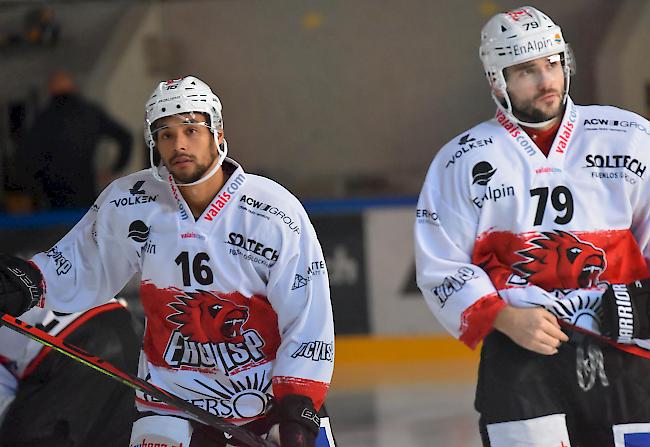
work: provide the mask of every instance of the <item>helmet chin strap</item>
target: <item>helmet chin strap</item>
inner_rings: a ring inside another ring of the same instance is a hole
[[[492,91],[492,97],[497,106],[510,120],[526,127],[535,128],[541,128],[545,127],[553,122],[557,117],[552,118],[541,122],[530,122],[524,121],[516,117],[512,111],[513,109],[511,102],[507,93],[504,97],[507,104],[507,108],[504,107]],[[566,100],[566,95],[563,103],[564,104]]]
[[[215,142],[217,143],[218,153],[218,160],[214,167],[206,174],[194,182],[184,183],[179,182],[174,179],[173,180],[176,185],[180,187],[194,186],[203,183],[216,174],[227,156],[228,150],[227,142],[225,138],[223,140],[223,151],[220,147],[218,140],[218,133],[215,132]],[[155,179],[162,182],[171,183],[168,179],[161,177],[159,171],[159,166],[156,166],[154,159],[155,144],[151,138],[150,143],[150,162],[151,168],[150,168]]]
[[[206,174],[199,179],[193,182],[185,183],[180,183],[174,179],[175,183],[180,187],[194,186],[203,183],[212,177],[219,169],[223,163],[226,157],[228,150],[226,141],[224,137],[223,144],[224,150],[218,150],[219,156],[217,162],[213,168]]]

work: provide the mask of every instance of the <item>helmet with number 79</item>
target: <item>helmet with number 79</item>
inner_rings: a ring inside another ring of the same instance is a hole
[[[486,24],[481,31],[481,42],[479,53],[488,81],[492,88],[492,96],[497,106],[514,121],[530,127],[544,127],[549,121],[534,123],[523,122],[514,116],[512,103],[507,91],[507,83],[504,73],[505,68],[543,57],[554,57],[558,54],[563,65],[565,83],[563,103],[568,96],[570,75],[574,73],[574,62],[569,45],[565,41],[561,30],[547,15],[529,5],[524,7],[504,13],[495,14]]]
[[[206,123],[213,135],[218,151],[219,158],[213,169],[195,182],[179,184],[179,186],[192,186],[204,182],[216,173],[227,155],[227,144],[224,138],[221,146],[219,142],[219,133],[223,130],[222,107],[221,102],[206,83],[193,76],[188,76],[182,78],[160,82],[151,95],[145,106],[144,136],[150,151],[150,160],[152,173],[156,179],[164,181],[160,175],[159,168],[155,163],[154,155],[156,145],[154,123],[159,119],[170,116],[197,112],[202,113],[206,116]]]

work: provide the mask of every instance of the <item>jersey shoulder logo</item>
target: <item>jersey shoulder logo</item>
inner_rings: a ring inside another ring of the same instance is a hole
[[[189,340],[200,343],[218,343],[222,342],[237,343],[245,342],[242,332],[242,326],[248,319],[249,313],[248,309],[229,300],[227,294],[221,295],[200,290],[175,297],[180,301],[168,305],[179,312],[168,316],[168,320],[179,325],[178,331]]]
[[[486,186],[498,169],[493,168],[491,164],[485,161],[478,162],[480,163],[475,164],[472,170],[472,184],[478,184],[484,186]]]
[[[606,259],[604,250],[595,246],[591,243],[582,240],[570,233],[559,230],[543,232],[539,236],[527,241],[532,247],[516,252],[526,260],[512,265],[515,269],[521,272],[526,280],[547,290],[558,289],[566,289],[587,288],[596,286],[600,276],[606,268]]]
[[[129,190],[130,194],[133,195],[143,195],[146,193],[144,189],[142,189],[142,185],[146,182],[141,180],[142,181],[137,181]]]

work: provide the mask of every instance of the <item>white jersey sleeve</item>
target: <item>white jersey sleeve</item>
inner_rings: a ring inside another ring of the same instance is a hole
[[[104,190],[93,206],[79,222],[55,245],[47,251],[34,256],[32,260],[42,272],[45,282],[45,307],[66,313],[81,311],[105,303],[121,290],[135,272],[138,264],[138,252],[128,246],[128,239],[117,233],[124,225],[114,206],[110,206],[110,201],[116,193],[116,183],[119,179]]]
[[[630,195],[630,206],[633,211],[631,226],[631,230],[645,260],[648,266],[650,263],[650,182],[646,180],[638,184],[639,187],[633,190]],[[630,120],[630,124],[636,124],[638,131],[634,133],[634,141],[631,146],[637,151],[643,154],[650,152],[650,122],[639,116],[635,116],[637,122]],[[642,165],[643,170],[642,174],[645,174],[646,165]]]
[[[295,199],[293,208],[299,217],[300,233],[286,239],[283,247],[284,255],[271,271],[268,286],[268,299],[278,315],[278,329],[281,336],[281,343],[278,349],[273,374],[274,395],[280,396],[292,393],[310,396],[318,408],[324,399],[333,370],[334,352],[334,334],[328,275],[324,257],[314,229],[301,205]]]
[[[431,310],[441,323],[454,337],[459,338],[469,345],[474,346],[482,337],[484,328],[475,328],[481,333],[468,332],[467,310],[481,307],[492,308],[493,315],[503,306],[489,277],[482,268],[472,263],[472,253],[478,222],[478,214],[461,197],[464,185],[458,179],[446,178],[444,168],[439,165],[445,161],[442,156],[435,159],[430,168],[418,201],[414,233],[415,239],[417,282]],[[445,185],[446,182],[453,182],[456,186],[452,189]],[[491,327],[491,321],[485,321],[485,327]]]

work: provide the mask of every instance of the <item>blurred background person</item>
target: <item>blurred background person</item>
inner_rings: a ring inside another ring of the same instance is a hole
[[[17,152],[17,167],[24,177],[21,182],[26,188],[26,192],[36,199],[36,204],[46,208],[86,208],[91,206],[97,194],[96,182],[105,183],[117,172],[123,169],[129,160],[131,152],[132,138],[130,132],[111,117],[99,106],[86,100],[78,91],[77,86],[71,74],[64,70],[57,70],[52,73],[48,80],[49,102],[36,116],[30,129],[26,132],[22,149]],[[119,150],[117,158],[113,166],[101,170],[94,175],[94,157],[101,138],[109,138],[116,142]]]

